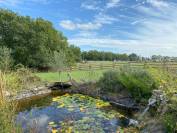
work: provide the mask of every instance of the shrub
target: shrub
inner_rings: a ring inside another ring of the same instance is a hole
[[[119,82],[119,78],[118,71],[106,71],[103,75],[103,77],[101,77],[98,83],[98,86],[101,88],[102,92],[117,92],[122,90],[123,88],[124,90],[124,87],[120,81]]]
[[[143,99],[147,99],[151,96],[152,90],[157,88],[157,85],[153,77],[146,70],[138,68],[133,68],[125,67],[120,69],[119,79],[122,84],[128,89],[134,98],[138,101],[139,101]]]
[[[13,64],[13,58],[11,56],[11,49],[10,49],[6,47],[0,47],[0,68],[2,71],[6,71],[5,72],[10,70]]]
[[[157,88],[157,86],[155,81],[149,73],[145,70],[137,68],[123,67],[125,68],[120,68],[120,70],[116,71],[109,71],[103,74],[103,76],[99,81],[98,85],[100,86],[103,91],[107,91],[107,92],[111,91],[112,92],[116,92],[122,89],[123,88],[128,90],[133,97],[133,98],[139,102],[141,100],[147,100],[151,95],[151,93],[153,89]]]

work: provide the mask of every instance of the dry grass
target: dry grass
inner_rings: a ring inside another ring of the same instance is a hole
[[[16,108],[16,104],[13,102],[8,101],[8,100],[5,95],[6,92],[8,92],[6,81],[5,74],[0,71],[0,132],[3,133],[21,133],[20,128],[16,127],[14,119]]]

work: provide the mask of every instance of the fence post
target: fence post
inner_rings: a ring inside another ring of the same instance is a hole
[[[90,71],[92,67],[90,63],[89,65],[89,69]]]
[[[112,68],[115,69],[115,63],[113,61]]]
[[[129,60],[128,65],[130,68],[131,66],[131,62]]]
[[[103,64],[101,62],[100,64],[100,68],[102,71],[103,67]]]

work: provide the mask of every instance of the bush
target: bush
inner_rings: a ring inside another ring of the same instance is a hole
[[[98,86],[101,88],[102,92],[118,92],[125,88],[119,80],[119,76],[118,71],[108,71],[104,73],[102,79],[101,77],[98,83]]]
[[[120,70],[116,71],[109,71],[103,74],[103,76],[99,81],[99,83],[98,83],[102,90],[103,91],[112,92],[116,92],[124,88],[125,89],[127,89],[133,97],[133,98],[139,102],[141,100],[147,100],[151,95],[152,90],[157,88],[156,82],[155,81],[152,77],[146,70],[127,67],[123,67],[125,68],[120,68]]]
[[[119,79],[122,84],[128,89],[134,98],[138,101],[142,100],[143,99],[147,99],[151,96],[152,90],[157,88],[157,86],[156,82],[153,78],[148,71],[138,68],[132,68],[126,67],[121,69],[120,70]]]
[[[4,70],[5,72],[10,70],[13,65],[14,62],[12,57],[11,54],[11,49],[10,49],[6,47],[0,47],[0,68],[3,72]]]

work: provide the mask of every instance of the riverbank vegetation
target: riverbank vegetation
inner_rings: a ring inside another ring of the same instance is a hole
[[[148,100],[150,97],[152,93],[152,90],[157,89],[157,86],[155,81],[148,71],[143,69],[138,68],[134,68],[123,66],[125,67],[118,69],[120,70],[114,70],[108,71],[104,73],[102,78],[99,81],[99,86],[105,91],[109,92],[113,92],[117,93],[124,89],[127,89],[135,100],[137,101]]]
[[[159,111],[160,113],[157,112],[156,114],[156,118],[158,118],[160,122],[161,121],[162,121],[164,125],[167,129],[168,132],[176,132],[177,130],[177,82],[176,71],[169,71],[165,70],[151,69],[150,71],[153,76],[156,80],[156,81],[159,85],[159,89],[165,92],[167,99],[167,104],[162,106],[160,110]]]
[[[8,85],[6,77],[1,71],[0,74],[0,130],[2,133],[13,132],[18,132],[19,129],[18,128],[15,124],[15,111],[16,107],[15,103],[8,101],[7,96],[6,98],[6,93],[8,93]]]

